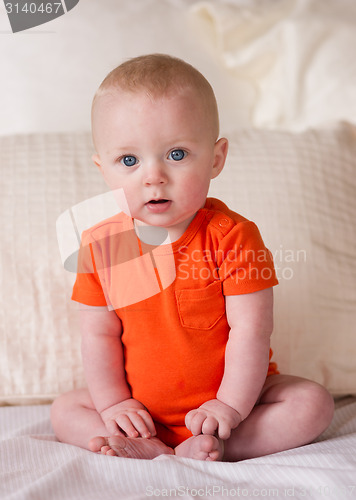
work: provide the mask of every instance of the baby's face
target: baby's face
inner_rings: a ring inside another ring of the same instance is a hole
[[[218,174],[223,167],[227,150],[227,142],[224,138],[216,143],[211,124],[199,100],[190,91],[170,97],[153,99],[142,92],[132,93],[116,90],[101,97],[94,110],[93,123],[93,131],[97,152],[93,159],[100,169],[107,183],[112,190],[122,188],[127,202],[126,212],[135,219],[147,225],[165,227],[169,232],[172,240],[179,239],[199,209],[203,207],[209,188],[210,180]]]

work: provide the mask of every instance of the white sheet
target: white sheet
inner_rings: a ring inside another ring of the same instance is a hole
[[[348,398],[341,401],[338,405],[332,425],[316,443],[285,452],[238,463],[207,463],[170,456],[162,456],[151,461],[102,456],[56,441],[49,420],[49,406],[5,407],[0,409],[0,499],[5,500],[23,500],[27,499],[46,500],[80,499],[91,500],[133,500],[164,497],[188,499],[195,498],[286,498],[318,500],[325,498],[342,500],[356,497],[356,398]]]

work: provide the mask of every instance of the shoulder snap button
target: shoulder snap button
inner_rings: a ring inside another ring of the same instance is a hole
[[[228,225],[229,223],[229,221],[228,220],[223,218],[224,219],[220,219],[219,223],[218,223],[220,227],[224,227]]]

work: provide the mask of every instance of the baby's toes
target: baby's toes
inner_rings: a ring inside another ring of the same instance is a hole
[[[105,437],[98,436],[93,438],[89,441],[89,449],[94,452],[101,452],[102,448],[108,445],[107,440]]]
[[[215,461],[220,460],[221,456],[221,452],[218,448],[217,450],[211,451],[206,459],[206,461]]]
[[[101,451],[102,454],[110,456],[115,456],[116,454],[114,450],[109,446],[103,446],[100,451]]]

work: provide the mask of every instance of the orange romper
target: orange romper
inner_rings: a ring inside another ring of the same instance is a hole
[[[145,405],[155,422],[158,437],[172,448],[192,435],[184,425],[185,414],[192,409],[197,408],[206,401],[215,398],[223,376],[225,347],[228,339],[229,327],[226,317],[224,296],[250,293],[271,287],[278,284],[271,254],[266,248],[255,224],[230,210],[220,200],[208,198],[204,207],[200,209],[181,238],[173,243],[157,246],[153,252],[137,238],[131,218],[122,213],[98,224],[84,233],[78,263],[78,272],[72,295],[73,300],[92,306],[106,306],[115,310],[123,325],[122,339],[127,379],[133,397]],[[276,364],[270,361],[268,375],[278,373]]]

